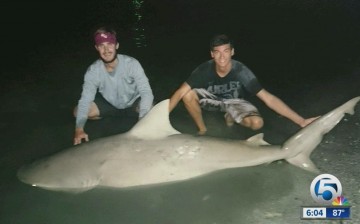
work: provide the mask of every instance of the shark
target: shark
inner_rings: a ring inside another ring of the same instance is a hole
[[[311,153],[321,143],[323,136],[335,127],[346,114],[354,114],[356,105],[360,100],[360,95],[348,101],[318,118],[307,126],[301,129],[280,145],[272,145],[266,142],[262,133],[257,134],[245,140],[223,138],[208,136],[198,136],[181,133],[172,126],[169,117],[169,99],[164,100],[154,106],[145,117],[140,120],[127,132],[93,140],[76,146],[72,146],[56,153],[22,165],[17,172],[17,176],[20,181],[26,184],[48,190],[57,191],[82,192],[98,187],[127,188],[178,182],[200,177],[218,171],[233,168],[254,166],[271,163],[280,160],[284,160],[293,165],[310,172],[319,173],[319,170],[310,158]]]

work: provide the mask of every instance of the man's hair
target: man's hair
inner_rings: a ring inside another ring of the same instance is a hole
[[[227,35],[223,34],[219,34],[214,36],[213,37],[210,42],[210,50],[213,51],[214,47],[220,46],[226,44],[230,44],[230,47],[233,48],[233,44],[232,41]]]

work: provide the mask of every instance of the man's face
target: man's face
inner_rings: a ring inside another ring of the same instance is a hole
[[[96,50],[98,51],[101,58],[105,63],[109,63],[113,61],[115,61],[114,60],[116,56],[116,51],[118,48],[118,43],[114,44],[114,43],[107,42],[103,42],[103,43],[96,45],[95,46]]]
[[[230,61],[231,63],[231,58],[234,54],[234,50],[235,49],[231,48],[230,44],[223,44],[225,45],[216,46],[211,52],[211,56],[214,60],[217,66],[223,67],[229,65]]]

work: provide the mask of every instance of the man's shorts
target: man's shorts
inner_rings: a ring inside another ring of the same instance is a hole
[[[137,99],[135,101],[131,107],[123,109],[119,109],[115,107],[111,104],[99,93],[97,93],[95,97],[94,102],[97,106],[100,112],[100,117],[104,117],[121,116],[134,116],[138,117],[139,115],[139,109],[140,97]]]
[[[218,97],[204,89],[193,89],[197,94],[199,98],[199,103],[202,108],[208,111],[219,111],[227,113],[233,118],[236,123],[240,123],[245,117],[252,116],[261,116],[256,107],[249,102],[243,99],[223,99]]]

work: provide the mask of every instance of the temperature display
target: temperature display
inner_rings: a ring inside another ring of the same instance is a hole
[[[336,218],[343,219],[350,219],[350,207],[343,207],[337,206],[335,207],[327,207],[326,210],[326,216],[327,218],[336,219]]]

